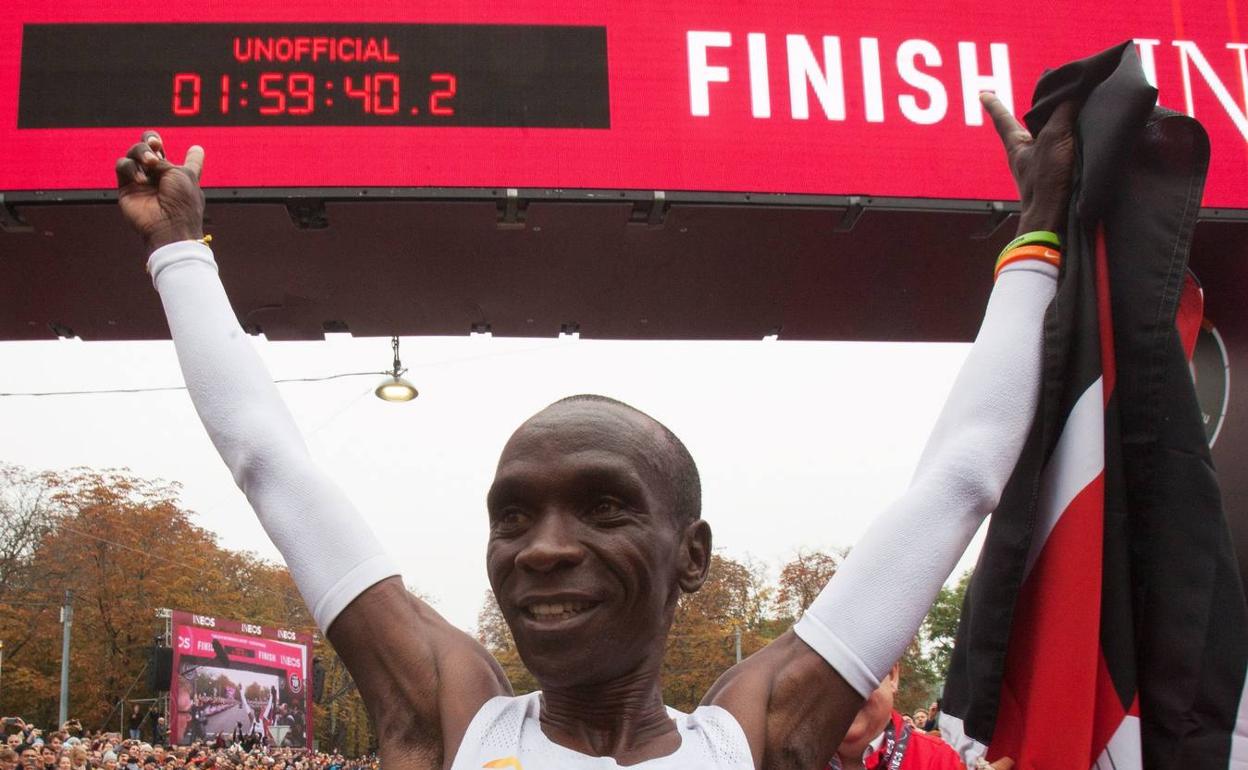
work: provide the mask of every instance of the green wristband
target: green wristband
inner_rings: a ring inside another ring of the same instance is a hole
[[[1050,231],[1031,231],[1020,235],[1007,244],[1002,250],[999,257],[1011,250],[1025,245],[1045,245],[1061,251],[1061,237],[1057,233]]]

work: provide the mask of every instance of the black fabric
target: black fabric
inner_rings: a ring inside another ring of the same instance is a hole
[[[1023,119],[1031,132],[1038,133],[1059,103],[1071,98],[1083,103],[1077,128],[1078,156],[1061,276],[1056,295],[1045,316],[1044,361],[1036,420],[990,525],[964,604],[943,697],[945,713],[962,718],[966,734],[987,745],[995,730],[1013,615],[1034,533],[1041,476],[1075,400],[1102,374],[1096,299],[1094,248],[1070,223],[1079,221],[1085,174],[1101,165],[1087,157],[1098,142],[1088,143],[1087,132],[1098,133],[1101,124],[1085,125],[1085,112],[1114,114],[1112,110],[1098,109],[1090,93],[1114,74],[1129,46],[1121,46],[1047,73],[1037,86],[1033,109]]]
[[[1037,134],[1060,103],[1071,98],[1083,103],[1077,124],[1078,156],[1059,290],[1046,316],[1044,380],[1037,422],[992,523],[966,599],[944,697],[945,712],[963,718],[966,734],[988,745],[995,730],[1011,620],[1033,534],[1037,484],[1075,394],[1081,393],[1100,366],[1095,280],[1095,247],[1098,230],[1103,230],[1108,258],[1117,384],[1106,410],[1106,485],[1101,648],[1123,709],[1139,695],[1145,768],[1225,768],[1248,660],[1248,615],[1190,375],[1174,323],[1208,162],[1208,138],[1195,120],[1156,107],[1156,91],[1145,80],[1134,46],[1129,42],[1045,74],[1037,86],[1026,126]]]
[[[1073,213],[1068,220],[1068,236],[1074,233],[1073,226],[1094,224],[1100,220],[1111,200],[1115,198],[1120,176],[1128,169],[1133,150],[1156,103],[1157,91],[1145,80],[1134,45],[1128,42],[1046,73],[1037,84],[1032,108],[1024,117],[1024,122],[1033,134],[1038,134],[1058,106],[1069,99],[1081,104],[1078,122],[1080,154]]]
[[[1225,768],[1248,663],[1248,613],[1190,372],[1174,322],[1186,271],[1187,257],[1208,163],[1208,138],[1196,122],[1185,116],[1156,109],[1106,214],[1114,329],[1119,361],[1132,361],[1132,367],[1120,366],[1119,385],[1125,502],[1128,513],[1138,682],[1144,751],[1147,767]]]

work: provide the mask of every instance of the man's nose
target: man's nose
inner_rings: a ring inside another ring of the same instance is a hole
[[[541,516],[527,534],[526,542],[514,559],[518,567],[539,572],[550,572],[563,567],[575,566],[585,559],[584,547],[575,536],[575,517],[556,511],[548,511]]]

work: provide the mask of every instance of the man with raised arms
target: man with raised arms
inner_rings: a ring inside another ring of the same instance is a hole
[[[861,705],[899,658],[980,523],[993,510],[1024,443],[1038,399],[1043,314],[1055,291],[1058,268],[1050,261],[1019,259],[1000,269],[982,327],[906,491],[879,516],[796,627],[724,674],[691,715],[669,711],[661,700],[660,665],[678,597],[701,587],[711,559],[711,529],[700,516],[700,487],[695,463],[677,437],[643,412],[608,398],[581,395],[557,402],[526,421],[505,443],[488,496],[487,575],[523,659],[543,690],[514,698],[501,669],[483,647],[406,590],[393,563],[340,490],[315,463],[228,303],[211,249],[202,242],[202,148],[191,147],[182,166],[167,161],[160,137],[149,131],[117,164],[120,206],[147,244],[148,270],[163,303],[190,395],[209,435],[287,563],[315,618],[348,667],[373,718],[386,770],[508,768],[543,770],[630,766],[689,770],[821,767],[832,757]],[[1022,195],[1021,231],[1061,231],[1073,161],[1072,106],[1064,105],[1034,139],[991,95],[984,95]]]

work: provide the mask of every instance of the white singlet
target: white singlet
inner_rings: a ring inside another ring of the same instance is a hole
[[[465,734],[450,770],[480,770],[484,768],[507,768],[511,770],[600,770],[622,768],[612,758],[589,756],[558,745],[545,736],[540,725],[540,692],[516,697],[495,697],[486,702],[474,717]],[[676,723],[681,740],[681,746],[672,754],[627,766],[641,770],[753,770],[754,764],[746,736],[736,719],[726,710],[717,706],[701,706],[689,715],[668,708],[669,714]]]

